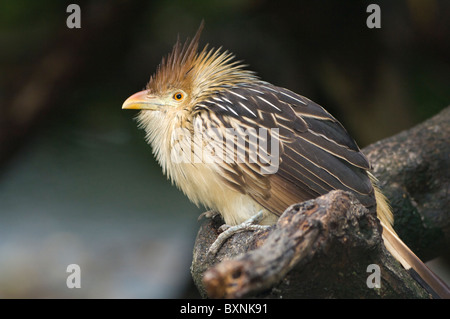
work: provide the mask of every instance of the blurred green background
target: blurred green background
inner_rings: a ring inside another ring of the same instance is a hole
[[[43,1],[0,1],[0,298],[170,298],[198,296],[192,286],[189,269],[194,241],[198,228],[197,217],[203,210],[190,203],[163,175],[134,120],[135,112],[121,110],[122,101],[143,88],[163,56],[170,51],[177,38],[193,37],[202,19],[206,21],[201,43],[231,51],[265,80],[304,95],[325,107],[342,122],[362,147],[411,127],[437,113],[450,103],[450,2],[445,0],[361,1],[270,1],[266,0],[138,1],[95,1],[77,2],[81,8],[81,29],[69,29],[66,25],[68,1]],[[381,29],[368,29],[366,6],[375,2],[381,7]],[[66,266],[73,263],[81,267],[81,289],[68,289]]]

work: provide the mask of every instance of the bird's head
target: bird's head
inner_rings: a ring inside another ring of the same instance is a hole
[[[147,85],[146,89],[131,96],[123,104],[122,109],[137,109],[145,111],[159,111],[163,113],[183,111],[194,116],[197,104],[232,86],[257,80],[255,73],[243,69],[243,65],[237,61],[233,61],[234,57],[231,53],[217,49],[209,49],[206,45],[202,51],[198,53],[199,40],[203,25],[203,21],[192,41],[187,41],[183,44],[178,40],[170,54],[164,58]]]

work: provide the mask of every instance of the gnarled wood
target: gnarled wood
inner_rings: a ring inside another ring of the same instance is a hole
[[[350,194],[342,191],[334,191],[316,199],[294,205],[284,212],[275,226],[268,230],[255,232],[243,232],[235,235],[224,245],[218,253],[215,260],[207,260],[203,250],[196,246],[193,265],[194,277],[203,295],[215,298],[236,298],[254,296],[276,298],[373,298],[381,297],[394,298],[425,298],[430,297],[401,267],[385,249],[381,240],[378,220]],[[214,222],[209,221],[204,224],[197,240],[208,246],[216,237]],[[381,288],[369,288],[367,284],[368,278],[372,271],[366,272],[370,264],[380,266]],[[204,271],[203,281],[199,280]],[[212,266],[217,260],[222,262]]]
[[[208,259],[205,255],[210,244],[216,239],[221,221],[217,218],[203,223],[197,237],[191,271],[195,282],[203,297],[226,298],[244,297],[303,298],[430,298],[429,294],[415,281],[385,249],[380,235],[381,229],[376,216],[368,212],[351,194],[341,191],[334,191],[316,199],[294,205],[286,210],[275,226],[263,231],[238,233],[229,239],[214,258]],[[384,192],[391,201],[396,219],[396,229],[401,235],[406,228],[409,234],[407,244],[420,249],[419,242],[426,238],[438,252],[449,243],[450,221],[448,208],[450,154],[448,141],[450,137],[450,107],[433,118],[409,130],[374,144],[363,150],[369,157],[374,167],[374,173],[379,179]],[[379,267],[381,279],[381,288],[369,288],[367,283],[373,270],[369,265]],[[423,256],[434,256],[422,249]],[[411,220],[421,221],[411,224]]]

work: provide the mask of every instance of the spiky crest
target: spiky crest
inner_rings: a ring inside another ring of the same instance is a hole
[[[225,88],[240,84],[258,81],[258,78],[252,71],[244,70],[245,65],[238,61],[233,61],[234,55],[227,51],[221,51],[221,48],[215,49],[209,49],[207,44],[200,53],[198,53],[199,41],[202,30],[204,26],[203,21],[194,37],[191,41],[187,40],[183,45],[178,38],[171,53],[163,59],[156,72],[151,78],[146,88],[153,94],[163,94],[167,91],[175,89],[181,89],[191,95],[191,99],[199,101]]]

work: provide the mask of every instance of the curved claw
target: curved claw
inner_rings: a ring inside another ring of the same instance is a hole
[[[214,257],[222,246],[225,241],[230,237],[235,234],[242,231],[252,231],[265,229],[271,226],[269,225],[260,225],[256,223],[260,222],[263,218],[263,211],[261,211],[256,214],[244,222],[235,226],[223,225],[219,228],[224,230],[217,238],[209,248],[207,254],[207,258]]]

